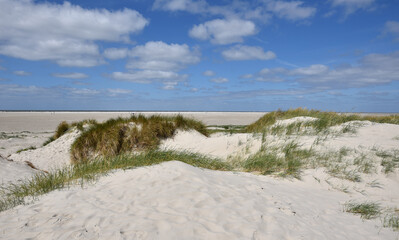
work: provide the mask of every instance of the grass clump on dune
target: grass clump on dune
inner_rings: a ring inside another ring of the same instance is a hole
[[[21,184],[15,184],[0,190],[0,211],[4,211],[19,205],[29,203],[28,197],[35,199],[39,196],[57,189],[61,189],[67,187],[78,184],[83,184],[86,182],[94,180],[103,175],[115,169],[127,169],[144,166],[148,166],[174,160],[180,161],[191,165],[197,167],[223,171],[232,170],[232,166],[217,159],[211,158],[197,154],[168,151],[149,151],[135,155],[121,155],[114,157],[93,159],[92,161],[74,165],[46,174],[37,174],[31,180],[26,180]]]
[[[309,110],[305,108],[298,108],[296,109],[292,109],[285,111],[280,110],[271,112],[266,114],[258,120],[247,127],[247,132],[262,132],[266,130],[270,126],[274,124],[277,120],[281,120],[288,119],[301,116],[317,118],[317,120],[305,123],[304,122],[305,126],[310,126],[314,128],[317,132],[321,132],[323,130],[329,127],[342,124],[347,122],[359,120],[360,121],[365,121],[365,120],[373,122],[382,123],[399,124],[399,115],[381,116],[364,116],[353,114],[342,114],[334,112],[326,112],[315,110]]]
[[[375,202],[369,202],[359,203],[351,201],[344,204],[344,211],[358,215],[363,219],[374,219],[379,217],[382,222],[382,226],[386,228],[390,228],[395,231],[399,231],[399,209],[382,208],[380,204]]]
[[[291,176],[299,178],[301,169],[305,164],[307,159],[311,157],[313,154],[311,150],[300,149],[297,143],[293,142],[290,142],[281,148],[264,148],[254,155],[250,157],[241,163],[242,168],[246,171],[254,172],[259,172],[265,175],[277,173],[282,176]]]
[[[345,211],[348,212],[355,214],[359,214],[363,219],[372,219],[378,217],[381,213],[381,208],[379,204],[377,203],[372,202],[358,203],[354,202],[350,202],[345,204]]]
[[[396,211],[392,213],[386,215],[384,218],[383,226],[391,228],[396,231],[399,231],[399,209],[396,209]]]
[[[62,121],[57,127],[55,132],[53,136],[49,137],[49,139],[45,142],[44,142],[43,146],[45,146],[54,141],[63,135],[70,129],[70,125],[65,121]]]
[[[61,122],[58,126],[54,135],[54,139],[57,139],[63,135],[69,130],[70,126],[66,121],[62,121],[64,122]]]
[[[91,125],[96,124],[97,124],[96,120],[88,119],[90,120],[85,120],[77,122],[74,122],[70,124],[65,121],[61,122],[57,127],[55,132],[54,135],[49,138],[43,145],[44,146],[45,146],[54,141],[62,136],[72,128],[75,127],[79,130],[82,131],[84,131],[84,125],[91,124]]]
[[[107,157],[116,156],[123,153],[129,152],[155,149],[162,140],[173,136],[178,129],[188,130],[193,129],[207,136],[208,134],[205,125],[198,121],[191,119],[185,118],[179,115],[174,117],[156,116],[146,117],[142,115],[138,115],[130,118],[122,118],[112,119],[100,124],[93,124],[92,127],[85,131],[76,139],[71,148],[71,158],[74,163],[81,163],[100,156]]]

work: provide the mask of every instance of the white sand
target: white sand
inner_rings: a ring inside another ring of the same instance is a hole
[[[35,167],[41,170],[49,171],[62,168],[63,167],[70,164],[70,149],[72,144],[75,140],[80,134],[80,131],[76,130],[67,133],[62,136],[54,141],[43,147],[33,150],[24,151],[19,153],[12,154],[9,158],[10,159],[17,162],[23,162],[28,161],[32,163]]]
[[[4,187],[12,183],[17,184],[23,180],[31,177],[38,172],[38,171],[30,167],[25,163],[16,162],[7,160],[0,157],[0,187]]]
[[[338,149],[342,147],[354,147],[371,148],[375,147],[384,150],[395,149],[399,149],[399,125],[389,124],[385,124],[375,123],[367,121],[362,121],[360,126],[355,128],[357,129],[355,134],[348,134],[328,141],[326,144],[328,147]],[[359,125],[359,120],[354,122],[347,123],[345,124],[350,124]]]
[[[22,132],[0,132],[0,155],[7,157],[13,153],[17,152],[18,150],[25,149],[30,147],[34,147],[38,148],[54,133],[46,132]]]
[[[226,134],[222,133],[214,134],[209,137],[206,137],[195,131],[179,131],[174,137],[163,141],[160,146],[160,150],[171,150],[184,151],[203,154],[213,157],[219,158],[223,160],[237,156],[244,157],[248,156],[249,154],[257,152],[261,146],[261,140],[259,137],[255,137],[251,134]]]
[[[297,180],[291,181],[242,173],[220,172],[200,169],[178,162],[169,162],[154,166],[117,172],[100,180],[94,185],[82,188],[78,187],[50,193],[37,202],[27,206],[20,206],[0,214],[1,229],[0,236],[4,239],[25,239],[29,238],[46,239],[219,239],[394,239],[398,235],[388,229],[379,229],[377,220],[363,221],[357,216],[343,212],[341,204],[349,198],[346,194],[322,189],[318,186],[310,185]]]

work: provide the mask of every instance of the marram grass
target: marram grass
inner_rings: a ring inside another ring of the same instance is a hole
[[[325,129],[329,127],[342,124],[347,122],[359,120],[364,122],[365,120],[373,122],[382,123],[399,124],[399,115],[381,116],[363,116],[355,114],[341,114],[334,112],[326,112],[315,110],[310,110],[303,108],[298,108],[296,109],[292,109],[285,111],[280,110],[271,112],[266,114],[255,122],[249,125],[246,130],[249,132],[262,132],[266,130],[270,126],[274,124],[277,120],[281,120],[288,119],[301,116],[318,118],[317,120],[308,122],[304,125],[313,127],[318,133]]]
[[[84,131],[84,125],[89,124],[93,125],[97,124],[97,121],[92,119],[87,119],[89,120],[83,120],[78,122],[74,122],[70,124],[65,121],[61,122],[57,127],[55,132],[53,136],[49,137],[48,140],[43,143],[43,146],[45,146],[59,138],[69,131],[71,129],[74,127],[81,131]]]
[[[345,204],[345,211],[351,213],[360,215],[362,219],[372,219],[377,217],[381,215],[382,211],[380,204],[373,202],[355,203],[357,202],[349,202]]]
[[[243,170],[251,172],[259,172],[264,175],[279,173],[279,175],[284,176],[290,176],[298,178],[300,177],[300,173],[305,164],[314,154],[311,150],[300,149],[298,144],[293,141],[286,144],[280,148],[263,148],[257,153],[251,156],[247,159],[242,162],[241,166]]]
[[[225,163],[218,159],[211,158],[197,154],[168,151],[150,151],[145,153],[132,155],[120,155],[115,157],[103,158],[99,158],[92,161],[74,165],[46,174],[42,173],[36,175],[32,178],[27,180],[20,184],[12,184],[4,189],[0,189],[0,211],[4,211],[18,205],[30,203],[29,199],[35,199],[39,196],[48,193],[52,191],[95,180],[102,175],[107,174],[111,171],[117,169],[127,169],[152,165],[174,160],[180,161],[191,165],[197,167],[205,168],[213,170],[218,170],[227,171],[233,168],[227,163]]]
[[[157,148],[161,140],[172,137],[178,129],[187,130],[193,129],[201,133],[206,136],[208,135],[205,125],[201,122],[178,115],[173,117],[157,116],[146,117],[142,115],[123,118],[112,119],[100,124],[94,124],[80,135],[71,146],[71,158],[74,163],[80,163],[85,162],[97,157],[111,157],[134,151],[152,150]]]

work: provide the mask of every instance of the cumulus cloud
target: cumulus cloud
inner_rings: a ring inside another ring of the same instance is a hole
[[[215,83],[224,83],[228,82],[228,79],[227,78],[219,77],[218,78],[214,78],[209,81],[211,81]]]
[[[205,76],[209,76],[207,77],[214,76],[217,74],[213,71],[209,70],[208,70],[206,71],[204,71],[203,74]]]
[[[200,60],[200,52],[196,49],[191,49],[187,44],[169,44],[159,41],[157,42],[148,42],[144,45],[137,46],[130,50],[128,54],[129,58],[128,62],[126,66],[129,70],[129,72],[115,72],[110,75],[112,79],[140,83],[144,83],[161,82],[165,85],[164,89],[171,89],[175,87],[177,83],[186,80],[188,76],[177,73],[181,70],[192,64],[198,63]]]
[[[27,76],[32,75],[30,74],[32,73],[21,70],[16,71],[12,72],[16,75],[21,76]]]
[[[387,84],[394,81],[399,81],[399,55],[399,51],[398,51],[387,54],[370,54],[362,58],[357,65],[344,65],[339,67],[333,68],[320,64],[312,65],[307,67],[290,69],[284,68],[278,68],[270,69],[266,68],[257,73],[255,79],[259,81],[296,81],[303,84],[321,87],[333,88],[363,87],[372,85]]]
[[[373,4],[374,0],[332,0],[332,5],[335,7],[340,7],[344,8],[345,14],[346,15],[348,15],[360,9],[366,9],[370,7]]]
[[[385,32],[390,33],[397,38],[395,39],[398,40],[399,40],[399,22],[395,21],[387,21],[385,24]]]
[[[113,60],[126,58],[128,54],[128,49],[126,48],[107,48],[109,49],[105,49],[103,55],[107,58]]]
[[[222,56],[227,60],[268,60],[272,59],[276,57],[275,53],[271,51],[264,52],[264,51],[261,47],[249,46],[241,45],[237,45],[235,46],[222,52]]]
[[[0,3],[0,54],[28,60],[52,60],[62,66],[78,66],[85,67],[94,66],[102,63],[101,55],[96,41],[129,41],[129,34],[141,31],[149,22],[135,10],[125,9],[118,11],[110,11],[103,9],[84,9],[79,6],[66,2],[62,5],[49,3],[36,3],[32,0],[2,0]]]
[[[276,15],[280,18],[284,18],[290,20],[300,20],[308,18],[313,16],[316,12],[316,8],[312,7],[304,7],[302,1],[289,1],[291,2],[283,1],[267,1],[267,8]]]
[[[89,76],[83,73],[80,73],[74,72],[72,73],[53,73],[52,76],[60,78],[77,79],[83,79],[88,77]]]
[[[202,24],[196,25],[189,31],[189,35],[194,38],[202,40],[206,40],[210,39],[211,42],[215,44],[227,44],[239,42],[243,42],[243,38],[252,35],[256,34],[256,28],[254,23],[248,20],[234,19],[215,19]]]
[[[129,54],[130,58],[129,62],[127,65],[128,68],[136,69],[151,70],[172,71],[176,71],[180,70],[184,68],[190,64],[194,64],[200,61],[200,54],[198,50],[194,49],[190,49],[188,45],[184,44],[167,44],[160,41],[154,42],[150,41],[152,42],[148,42],[144,45],[137,46],[131,50]]]

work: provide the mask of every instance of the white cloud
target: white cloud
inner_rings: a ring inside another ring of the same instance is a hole
[[[140,45],[133,48],[128,54],[129,58],[128,62],[126,66],[130,71],[126,73],[120,72],[115,72],[110,75],[111,79],[127,81],[138,83],[144,83],[161,82],[165,85],[164,89],[170,89],[177,85],[178,82],[186,80],[188,76],[177,73],[189,65],[194,64],[200,61],[200,52],[195,49],[191,49],[187,44],[168,44],[159,41],[157,42],[148,42],[144,45]]]
[[[316,8],[312,7],[303,7],[303,2],[301,1],[289,1],[291,2],[283,1],[267,1],[267,6],[268,10],[269,10],[278,16],[278,17],[283,18],[290,20],[300,20],[308,18],[313,16],[316,12]]]
[[[208,70],[206,72],[205,70],[202,74],[205,76],[209,76],[207,77],[214,76],[217,74],[213,71],[209,70]]]
[[[106,58],[111,59],[113,60],[126,58],[128,54],[128,49],[126,48],[107,48],[109,49],[105,49],[103,54]]]
[[[343,7],[345,11],[345,15],[348,15],[360,9],[366,9],[372,5],[374,1],[375,0],[332,0],[332,5],[335,7]]]
[[[189,31],[189,35],[194,38],[202,40],[206,40],[210,39],[211,42],[215,44],[227,44],[239,42],[243,42],[243,38],[252,35],[256,34],[256,28],[254,23],[250,21],[246,20],[236,19],[214,19],[216,20],[209,21],[202,24],[196,25]]]
[[[30,74],[32,73],[21,70],[18,70],[20,71],[16,71],[12,72],[16,75],[21,76],[27,76],[32,75]]]
[[[74,72],[72,73],[53,73],[52,76],[60,78],[77,79],[83,79],[88,77],[89,76],[83,73],[80,73]]]
[[[399,51],[388,54],[370,54],[362,58],[356,66],[348,65],[335,68],[330,68],[324,65],[318,64],[309,66],[309,67],[289,69],[285,68],[263,69],[255,75],[257,76],[256,80],[263,81],[296,81],[303,84],[328,88],[340,88],[363,87],[372,85],[385,84],[395,81],[399,81]]]
[[[185,44],[167,44],[163,42],[159,41],[157,42],[148,42],[144,45],[138,46],[132,49],[129,54],[131,58],[127,66],[129,68],[136,69],[149,70],[172,71],[176,71],[180,70],[184,68],[190,64],[194,64],[200,61],[200,53],[196,49],[190,50],[189,46]]]
[[[79,6],[66,2],[62,5],[49,3],[36,3],[31,0],[2,0],[0,3],[0,54],[28,60],[51,60],[56,62],[62,66],[78,66],[87,67],[97,65],[103,62],[99,49],[95,41],[129,41],[129,34],[141,31],[149,22],[136,11],[128,9],[124,9],[119,11],[110,11],[103,9],[84,9]]]
[[[228,82],[228,79],[226,78],[220,77],[218,78],[214,78],[209,81],[211,81],[217,83],[224,83]]]
[[[275,53],[274,53],[270,51],[264,52],[264,50],[260,47],[249,46],[241,45],[237,45],[229,49],[222,52],[222,56],[227,60],[268,60],[272,59],[276,57]]]
[[[387,21],[385,24],[385,32],[390,33],[396,37],[396,40],[399,40],[399,22],[395,21]]]

